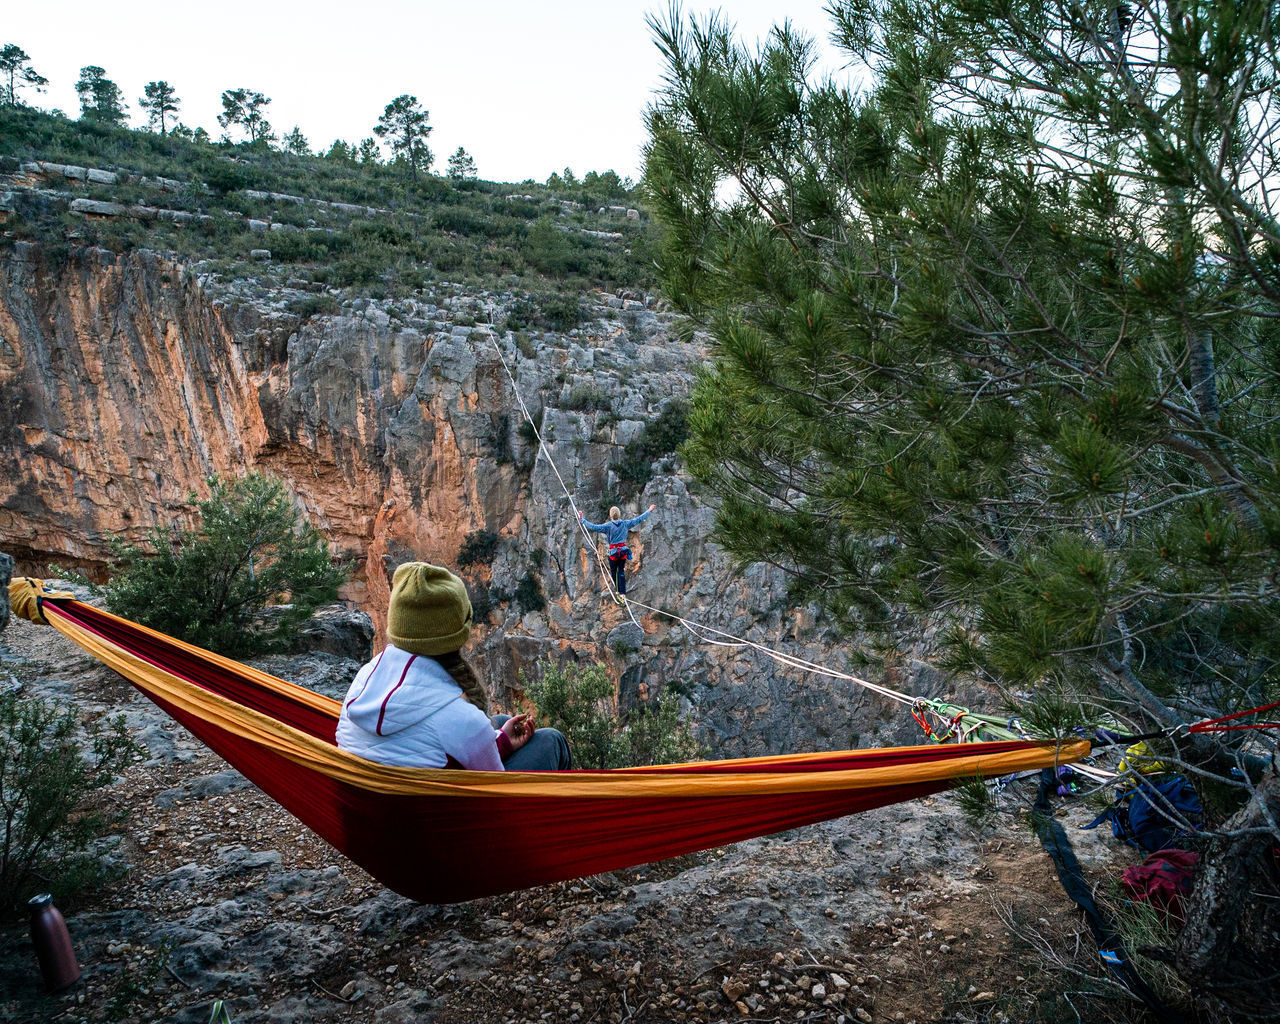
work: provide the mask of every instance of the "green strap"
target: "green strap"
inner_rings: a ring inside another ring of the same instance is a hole
[[[212,1009],[212,1013],[209,1024],[233,1024],[233,1022],[226,1004],[223,1000],[216,1000],[213,1004]]]
[[[977,725],[970,729],[984,739],[997,740],[1025,740],[1025,735],[1010,728],[1010,720],[986,714],[972,712],[967,708],[938,700],[921,700],[920,705],[946,721],[952,728]],[[949,735],[940,739],[949,739]]]

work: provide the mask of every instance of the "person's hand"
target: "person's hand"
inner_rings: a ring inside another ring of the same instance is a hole
[[[578,515],[580,520],[584,520],[585,516],[583,512],[579,510]]]
[[[649,507],[648,511],[651,512],[655,511],[657,507],[656,504],[651,504]]]
[[[513,751],[518,750],[527,743],[534,733],[535,727],[533,722],[528,714],[517,714],[503,723],[501,730],[507,737]]]

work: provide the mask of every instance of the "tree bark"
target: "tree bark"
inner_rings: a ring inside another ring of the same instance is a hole
[[[9,555],[0,552],[0,632],[5,629],[9,620],[10,607],[8,595],[8,586],[11,579],[14,562]]]
[[[1280,979],[1280,852],[1274,824],[1280,817],[1280,776],[1273,769],[1262,779],[1249,802],[1222,826],[1222,832],[1266,828],[1272,833],[1213,838],[1205,849],[1195,887],[1186,905],[1186,924],[1177,941],[1176,969],[1198,998],[1208,999],[1227,1007],[1232,1020],[1275,1020]]]
[[[1206,331],[1191,331],[1188,340],[1188,353],[1191,376],[1191,388],[1201,417],[1207,429],[1214,432],[1220,428],[1221,416],[1211,335]],[[1247,532],[1256,535],[1262,531],[1261,517],[1255,504],[1246,493],[1242,484],[1243,475],[1235,472],[1235,466],[1225,470],[1222,464],[1225,460],[1215,444],[1209,458],[1204,463],[1215,486],[1225,487],[1225,499],[1240,523]]]

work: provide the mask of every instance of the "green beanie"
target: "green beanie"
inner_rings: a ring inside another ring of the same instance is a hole
[[[430,656],[440,655],[459,650],[469,638],[472,610],[465,586],[461,580],[445,568],[422,562],[411,562],[400,565],[394,573],[388,616],[388,640],[397,647],[412,653]]]

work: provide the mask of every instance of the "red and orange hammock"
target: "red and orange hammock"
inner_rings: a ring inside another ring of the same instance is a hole
[[[604,771],[506,772],[412,769],[380,765],[340,750],[334,743],[340,702],[44,589],[39,580],[14,579],[9,592],[16,614],[53,627],[120,674],[299,820],[389,888],[411,899],[433,903],[457,902],[654,861],[940,792],[959,779],[1000,775],[1078,760],[1090,752],[1085,740],[1059,744],[1012,741],[817,753]]]

